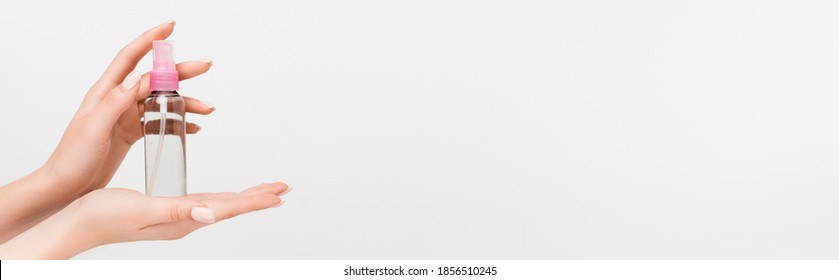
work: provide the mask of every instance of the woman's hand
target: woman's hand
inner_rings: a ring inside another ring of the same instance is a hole
[[[280,182],[256,186],[239,193],[216,193],[194,194],[184,197],[171,198],[165,197],[149,197],[133,190],[121,189],[104,189],[91,192],[41,223],[0,246],[0,259],[66,259],[91,248],[105,244],[145,240],[166,240],[179,239],[204,226],[245,213],[278,206],[284,202],[278,197],[288,192],[291,188]]]
[[[98,81],[91,87],[58,146],[43,168],[44,172],[62,185],[60,189],[64,194],[79,197],[90,191],[104,187],[110,180],[121,163],[131,145],[143,136],[141,122],[144,100],[150,93],[149,86],[148,73],[144,74],[140,80],[139,88],[131,89],[128,96],[112,93],[129,79],[136,81],[135,76],[130,75],[140,60],[151,50],[152,41],[166,39],[173,31],[176,22],[170,21],[147,31],[122,49]],[[177,65],[180,80],[184,80],[206,73],[212,65],[211,60],[183,62]],[[189,97],[185,97],[186,112],[191,113],[208,114],[214,111],[214,107],[208,104]],[[193,123],[187,123],[187,133],[193,134],[200,130],[199,126]]]
[[[0,204],[4,215],[0,216],[0,244],[31,227],[76,199],[94,190],[104,188],[112,178],[131,146],[143,136],[141,122],[144,99],[150,94],[148,75],[140,75],[133,71],[138,63],[152,48],[152,41],[165,39],[174,31],[175,21],[169,21],[145,32],[121,50],[99,79],[89,90],[66,130],[58,146],[43,166],[31,174],[0,189]],[[206,73],[212,65],[211,60],[179,63],[177,68],[181,81]],[[214,111],[214,106],[185,96],[186,111],[190,113],[208,114]],[[201,129],[197,124],[187,123],[187,133],[193,134]]]

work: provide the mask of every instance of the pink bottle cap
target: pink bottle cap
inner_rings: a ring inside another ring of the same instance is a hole
[[[153,68],[150,74],[150,91],[175,91],[179,89],[178,74],[173,57],[173,42],[165,40],[157,40],[153,42]]]

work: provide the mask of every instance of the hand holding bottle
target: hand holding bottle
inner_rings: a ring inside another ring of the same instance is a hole
[[[58,146],[43,166],[27,176],[0,188],[0,245],[0,258],[68,258],[93,247],[110,243],[157,239],[177,239],[205,225],[245,213],[277,206],[283,202],[277,197],[291,189],[283,183],[263,184],[240,193],[217,193],[193,194],[182,197],[149,197],[135,191],[123,189],[102,189],[109,182],[132,145],[144,135],[141,120],[144,110],[144,101],[150,94],[149,77],[133,71],[139,61],[151,50],[153,41],[165,39],[172,33],[175,25],[173,20],[147,31],[122,49],[98,81],[90,88],[68,126]],[[183,62],[176,65],[178,80],[184,80],[206,73],[212,65],[211,60]],[[215,110],[213,106],[190,97],[183,97],[183,105],[186,113],[209,114]],[[195,134],[201,128],[192,122],[184,125],[187,134]]]
[[[0,203],[5,214],[0,217],[0,241],[3,242],[31,227],[88,192],[105,187],[112,178],[131,146],[144,135],[140,120],[143,113],[143,100],[150,94],[148,74],[140,75],[133,71],[138,63],[152,49],[152,41],[165,39],[174,31],[175,21],[169,21],[147,31],[120,50],[98,81],[93,84],[68,126],[58,146],[43,166],[32,173],[0,189]],[[176,65],[181,81],[206,73],[213,64],[210,60],[184,62]],[[213,106],[193,98],[184,97],[185,109],[188,113],[208,114],[214,111]],[[201,130],[197,124],[186,123],[186,133],[193,134]]]

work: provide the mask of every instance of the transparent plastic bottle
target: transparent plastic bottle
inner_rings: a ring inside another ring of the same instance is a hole
[[[154,91],[145,101],[144,124],[144,131],[146,174],[146,194],[152,196],[186,196],[185,133],[185,106],[183,98],[175,91]]]
[[[152,196],[186,196],[185,134],[186,130],[184,99],[178,94],[178,76],[172,55],[172,41],[155,41],[153,45],[154,67],[150,74],[150,96],[146,98],[144,105],[143,126],[144,133],[145,153],[146,194]]]

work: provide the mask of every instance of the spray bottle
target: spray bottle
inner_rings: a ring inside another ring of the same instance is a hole
[[[144,106],[143,124],[145,148],[146,195],[153,196],[186,196],[185,134],[186,130],[184,98],[176,91],[179,89],[178,76],[173,57],[173,41],[153,41],[153,69],[150,73],[150,95],[145,99]]]

